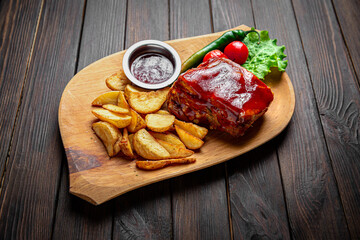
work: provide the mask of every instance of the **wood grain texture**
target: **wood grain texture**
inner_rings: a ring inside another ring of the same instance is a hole
[[[253,5],[255,20],[258,29],[268,29],[271,38],[277,38],[279,44],[285,44],[289,62],[287,70],[293,80],[297,101],[294,115],[282,142],[278,148],[278,152],[282,178],[284,186],[292,237],[296,239],[345,239],[349,237],[345,219],[330,161],[320,121],[311,81],[308,71],[299,33],[295,31],[297,27],[291,4],[289,0],[271,1],[253,0]],[[317,47],[319,43],[313,40],[314,32],[312,30],[308,37]],[[304,5],[302,14],[310,11],[311,7]],[[314,24],[316,19],[308,20],[307,28]],[[300,10],[295,5],[295,11]],[[316,11],[322,12],[323,8]]]
[[[230,201],[231,219],[234,239],[254,239],[258,238],[279,239],[289,239],[290,235],[289,224],[287,219],[286,206],[284,199],[283,191],[279,169],[278,160],[275,146],[281,144],[280,137],[273,139],[270,143],[253,150],[248,154],[236,158],[226,163],[229,176],[228,180]],[[214,28],[216,32],[230,27],[242,22],[247,22],[249,26],[254,26],[251,2],[249,0],[235,1],[226,1],[214,0],[212,3],[212,9]]]
[[[58,89],[63,89],[73,74],[80,34],[84,1],[46,1],[44,5],[35,42],[33,56],[28,72],[22,104],[19,111],[19,118],[15,131],[1,198],[0,221],[1,225],[0,234],[4,239],[50,239],[54,214],[55,202],[60,176],[61,160],[64,156],[61,146],[61,138],[58,132],[57,111],[61,93]]]
[[[344,1],[340,0],[333,0],[333,2],[338,21],[339,21],[341,30],[344,36],[347,48],[348,48],[352,62],[354,68],[357,76],[357,80],[360,85],[360,53],[359,49],[360,29],[358,24],[360,21],[360,2],[357,0],[348,0]]]
[[[179,177],[172,180],[172,185],[173,200],[172,204],[174,227],[174,239],[231,239],[230,232],[227,204],[224,164],[217,166],[184,176]]]
[[[114,202],[110,201],[100,206],[95,206],[69,193],[69,185],[68,170],[65,161],[64,161],[60,185],[58,204],[54,218],[54,224],[52,236],[52,239],[95,239],[112,239],[112,224],[114,208]]]
[[[120,50],[124,47],[124,42],[126,15],[126,1],[101,1],[87,0],[78,60],[78,67],[77,71],[82,69],[87,65],[105,56]],[[112,236],[112,227],[114,207],[114,202],[109,202],[99,207],[95,207],[74,196],[69,193],[69,172],[67,168],[67,162],[65,158],[63,162],[64,166],[61,178],[61,184],[53,234],[53,239],[110,239]]]
[[[291,119],[295,103],[294,94],[291,82],[286,73],[273,73],[266,81],[276,96],[264,117],[257,121],[244,137],[234,140],[224,133],[213,131],[209,133],[201,150],[194,154],[197,159],[197,163],[184,166],[177,166],[149,172],[137,170],[134,161],[130,161],[119,156],[110,159],[104,150],[103,145],[95,136],[91,130],[91,125],[95,118],[91,113],[92,107],[90,103],[95,97],[108,90],[104,83],[104,78],[121,67],[121,62],[124,51],[122,51],[102,59],[88,66],[73,77],[64,90],[59,107],[59,124],[63,142],[66,150],[69,164],[75,170],[70,177],[70,192],[95,204],[99,204],[128,191],[152,183],[218,164],[248,151],[268,141],[280,133]],[[168,41],[180,54],[181,58],[185,59],[198,49],[220,36],[223,32],[190,38]],[[88,165],[87,170],[79,171],[84,167],[84,163]],[[94,160],[98,162],[93,166],[89,165]]]
[[[290,235],[285,206],[283,192],[277,160],[276,151],[274,154],[274,147],[280,143],[279,137],[253,151],[237,158],[228,163],[230,197],[234,239],[290,239]]]
[[[172,239],[172,220],[170,194],[169,181],[162,182],[147,186],[120,196],[116,201],[115,207],[114,228],[113,239]]]
[[[172,202],[173,207],[174,235],[174,239],[231,239],[230,231],[226,189],[224,164],[219,165],[194,174],[179,177],[171,181],[173,195]],[[213,32],[212,31],[210,1],[201,0],[199,1],[170,1],[171,6],[170,10],[171,22],[170,28],[172,39],[204,34]]]
[[[295,0],[294,5],[295,11],[306,56],[318,106],[332,164],[335,174],[346,217],[352,238],[360,238],[360,230],[358,222],[360,218],[360,210],[358,206],[360,205],[360,134],[360,97],[358,85],[349,59],[346,50],[337,20],[330,0],[322,1],[299,1]],[[308,19],[314,19],[311,23]]]
[[[113,235],[114,239],[171,239],[172,233],[171,200],[168,181],[164,181],[138,190],[127,194],[115,200],[115,205]],[[128,1],[125,47],[127,48],[138,41],[148,39],[166,40],[169,38],[168,21],[168,2],[165,0],[153,0],[149,1],[133,0]]]
[[[0,44],[0,133],[0,176],[3,177],[4,170],[13,130],[22,92],[31,51],[31,48],[35,34],[37,22],[40,11],[42,0],[30,1],[14,1],[0,1],[0,27],[1,31]]]

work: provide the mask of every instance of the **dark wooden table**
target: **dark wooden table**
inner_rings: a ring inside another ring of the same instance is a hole
[[[0,171],[1,175],[0,210],[0,239],[236,239],[360,239],[360,144],[359,127],[360,95],[359,91],[360,69],[360,2],[356,0],[200,0],[193,1],[157,0],[100,1],[91,0],[1,0],[0,5],[0,113]],[[206,34],[231,28],[242,24],[268,30],[272,38],[277,38],[279,44],[285,44],[289,62],[287,71],[294,85],[297,102],[292,120],[282,134],[268,143],[240,157],[210,168],[151,185],[128,193],[97,207],[69,194],[68,169],[57,121],[59,101],[64,88],[74,74],[92,62],[112,53],[125,49],[139,40],[148,39],[166,40]]]

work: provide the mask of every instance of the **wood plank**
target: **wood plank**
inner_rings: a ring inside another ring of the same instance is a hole
[[[89,64],[103,57],[123,49],[124,45],[124,41],[126,14],[126,1],[105,1],[87,0],[86,7],[78,60],[77,72]],[[96,207],[74,196],[69,193],[69,174],[66,159],[63,159],[63,169],[61,179],[61,184],[53,234],[53,239],[110,239],[112,236],[112,226],[114,205],[113,201],[100,206]]]
[[[228,164],[229,178],[229,187],[233,228],[234,234],[234,239],[290,239],[290,233],[280,176],[279,168],[278,168],[276,151],[273,147],[281,143],[280,138],[277,138],[253,151],[235,159]]]
[[[360,165],[359,161],[360,157],[360,97],[358,85],[356,79],[336,18],[331,1],[302,1],[294,0],[294,7],[305,52],[319,110],[327,144],[331,159],[347,221],[352,238],[356,239],[360,238],[360,230],[358,222],[360,218],[360,211],[359,207],[360,203]],[[353,38],[360,31],[354,32]],[[315,19],[315,21],[310,21],[307,19]]]
[[[258,29],[268,29],[272,38],[277,38],[279,44],[285,44],[289,62],[287,71],[293,80],[297,101],[295,113],[282,142],[278,149],[282,178],[284,186],[292,237],[296,239],[345,239],[349,237],[345,218],[332,169],[323,134],[311,81],[308,71],[299,33],[293,29],[297,29],[296,21],[292,9],[292,3],[286,0],[276,1],[278,0],[269,1],[253,0],[253,7],[255,19]],[[301,8],[301,14],[305,15],[313,10],[323,12],[323,9],[317,9],[308,1]],[[319,46],[319,42],[314,41],[314,36],[323,32],[309,31],[308,40],[312,42],[314,46]],[[318,18],[307,17],[307,24],[302,27],[311,29]],[[295,11],[300,11],[299,6],[294,6]],[[317,63],[312,64],[319,66],[320,59],[316,59]]]
[[[0,220],[1,224],[1,235],[7,239],[50,239],[54,214],[56,197],[60,178],[61,161],[64,157],[57,125],[57,118],[58,106],[62,90],[75,71],[75,64],[80,34],[84,1],[46,1],[44,4],[34,48],[33,55],[24,88],[23,102],[19,111],[19,117],[15,132],[1,198]]]
[[[10,145],[13,130],[23,88],[28,63],[31,53],[31,48],[34,38],[38,19],[40,12],[42,0],[30,1],[0,1],[0,27],[1,31],[0,48],[0,113],[0,142],[0,182],[2,179],[8,152]]]
[[[171,200],[168,180],[145,187],[124,195],[115,200],[115,210],[113,232],[114,239],[146,239],[170,239],[172,235]],[[148,39],[166,40],[169,38],[168,23],[168,2],[165,0],[158,1],[158,0],[145,1],[137,0],[128,0],[127,21],[125,48],[129,47],[137,41]]]
[[[53,239],[111,239],[112,235],[112,225],[114,206],[114,202],[112,201],[106,203],[100,206],[95,206],[69,193],[69,185],[68,170],[66,162],[64,158],[62,168],[61,185],[59,191],[58,205],[56,210],[52,238]]]
[[[350,54],[351,60],[357,76],[357,80],[360,85],[360,53],[359,48],[360,30],[359,26],[360,18],[360,4],[358,0],[345,0],[347,1],[339,0],[333,0],[333,2],[337,18],[340,24],[341,30],[345,39],[345,42]]]
[[[227,165],[230,202],[231,215],[233,232],[234,239],[251,239],[255,238],[282,239],[289,239],[290,235],[281,180],[276,150],[273,146],[277,146],[281,143],[280,138],[276,138],[269,143],[258,148],[243,156],[238,157],[226,164]],[[224,29],[228,29],[234,26],[245,23],[249,26],[255,26],[253,18],[251,2],[248,0],[236,1],[212,0],[212,7],[214,31],[219,31]]]
[[[171,187],[173,191],[173,196],[172,200],[174,239],[230,239],[230,231],[226,191],[225,176],[225,168],[223,163],[217,166],[191,174],[179,177],[171,181]],[[170,31],[171,39],[194,36],[209,33],[212,31],[209,1],[192,1],[188,0],[186,1],[170,1]]]

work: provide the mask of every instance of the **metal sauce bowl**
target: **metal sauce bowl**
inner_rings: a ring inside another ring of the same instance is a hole
[[[155,40],[146,40],[135,43],[125,52],[122,63],[124,72],[127,77],[131,82],[140,87],[148,89],[158,89],[163,88],[173,83],[178,77],[180,73],[181,69],[181,60],[179,54],[169,45],[161,41]],[[173,65],[174,69],[172,76],[167,80],[163,82],[157,84],[153,84],[145,83],[140,81],[134,77],[131,71],[131,65],[136,58],[147,53],[155,53],[160,54],[164,56],[170,60]]]

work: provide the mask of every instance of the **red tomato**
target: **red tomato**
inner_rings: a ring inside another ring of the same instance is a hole
[[[224,52],[227,57],[233,61],[239,64],[244,64],[246,61],[248,57],[249,51],[248,53],[248,49],[246,45],[240,41],[233,41],[225,47]]]
[[[213,50],[209,52],[204,56],[203,61],[204,62],[212,58],[217,58],[221,57],[228,58],[224,53],[219,50]]]

